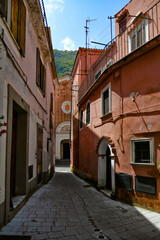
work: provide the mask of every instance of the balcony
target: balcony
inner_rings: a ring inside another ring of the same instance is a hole
[[[129,16],[133,18],[132,24],[127,27],[118,35],[109,42],[105,47],[101,54],[91,68],[90,71],[80,87],[78,93],[78,102],[80,103],[84,97],[94,85],[98,81],[105,70],[110,68],[116,63],[143,46],[150,41],[154,39],[159,36],[160,30],[160,1],[154,5],[148,11],[142,14],[142,13],[137,16]],[[98,78],[95,78],[95,74],[100,67],[102,69],[101,74]]]

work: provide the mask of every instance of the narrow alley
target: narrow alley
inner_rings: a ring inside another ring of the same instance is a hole
[[[135,207],[112,200],[102,194],[93,187],[70,172],[69,168],[57,167],[56,172],[54,176],[49,183],[43,186],[35,193],[31,197],[26,204],[13,219],[10,223],[3,227],[0,233],[0,239],[14,239],[19,240],[24,239],[41,240],[39,239],[70,240],[86,240],[99,239],[120,240],[124,239],[131,240],[158,240],[160,236],[160,214],[137,207]]]

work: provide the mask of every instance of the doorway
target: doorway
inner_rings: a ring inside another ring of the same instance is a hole
[[[13,108],[13,112],[12,127],[12,138],[11,155],[11,161],[10,178],[10,194],[11,198],[16,195],[15,186],[16,188],[16,157],[17,143],[16,145],[17,141],[17,115],[18,115],[16,111]]]
[[[27,120],[27,112],[22,109],[17,103],[13,102],[12,117],[12,126],[11,151],[10,172],[10,202],[14,204],[17,200],[18,195],[19,196],[26,195],[26,184],[27,176],[26,172],[27,168]]]
[[[70,159],[70,149],[69,140],[62,140],[61,143],[61,159]]]
[[[99,140],[97,148],[98,160],[98,186],[101,188],[103,188],[110,192],[112,194],[114,194],[115,190],[115,166],[114,155],[110,144],[111,140],[109,140],[105,137],[103,137]]]
[[[63,145],[63,158],[65,159],[69,159],[70,157],[70,149],[69,142],[64,142]]]

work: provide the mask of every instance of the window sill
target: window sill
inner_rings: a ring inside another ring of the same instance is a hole
[[[135,165],[139,166],[137,165],[144,166],[153,166],[151,167],[155,166],[155,163],[134,163],[130,162],[130,165]]]
[[[100,117],[101,120],[108,118],[106,117],[111,117],[112,116],[112,112],[108,112],[108,113]]]

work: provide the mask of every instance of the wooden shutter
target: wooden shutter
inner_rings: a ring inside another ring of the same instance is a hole
[[[36,82],[39,87],[40,85],[40,53],[38,48],[37,47],[36,54]]]
[[[11,17],[11,30],[13,34],[13,35],[17,41],[18,37],[18,0],[12,0],[12,4]]]
[[[19,7],[20,11],[19,18],[20,18],[18,22],[20,23],[19,26],[19,44],[21,51],[22,55],[25,56],[25,37],[26,21],[26,10],[24,5],[23,0],[20,0],[20,5]]]

